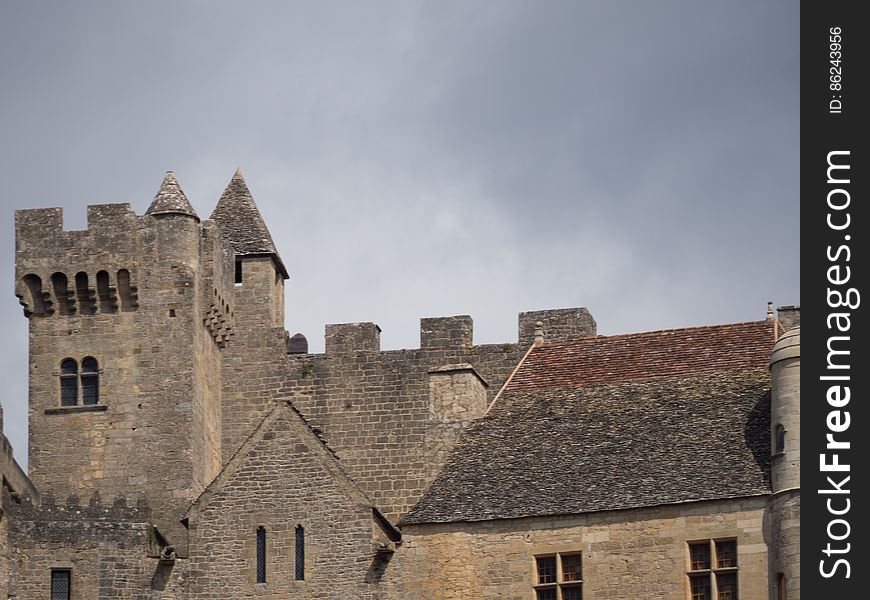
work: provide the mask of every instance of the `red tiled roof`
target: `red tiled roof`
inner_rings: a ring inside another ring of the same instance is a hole
[[[688,376],[727,371],[766,368],[774,341],[775,324],[771,321],[751,322],[587,338],[568,342],[548,343],[533,349],[510,381],[504,392],[521,391],[544,388],[571,388],[655,378]]]

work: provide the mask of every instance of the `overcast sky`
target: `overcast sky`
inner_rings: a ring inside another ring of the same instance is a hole
[[[765,318],[766,302],[799,303],[799,95],[798,2],[789,1],[663,1],[265,2],[32,2],[0,0],[0,173],[3,183],[0,243],[2,302],[5,428],[20,462],[26,463],[27,323],[13,294],[13,209],[63,206],[66,229],[84,228],[86,204],[129,202],[140,215],[147,208],[167,169],[172,169],[201,218],[207,218],[236,167],[240,165],[291,276],[287,290],[287,330],[306,334],[312,351],[322,351],[324,323],[373,321],[381,325],[383,348],[417,347],[419,317],[470,313],[477,343],[515,342],[517,311],[587,305],[605,334]]]

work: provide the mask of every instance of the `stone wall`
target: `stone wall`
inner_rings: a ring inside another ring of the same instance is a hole
[[[338,598],[371,599],[381,597],[376,555],[380,539],[386,546],[386,537],[377,535],[378,526],[371,507],[364,496],[340,470],[338,462],[292,408],[278,405],[272,412],[191,510],[188,520],[193,551],[191,558],[191,598],[223,600],[227,598]],[[257,582],[257,529],[264,527],[266,543],[265,582]],[[304,527],[304,579],[296,580],[296,527]]]
[[[403,544],[390,565],[385,579],[391,599],[425,598],[429,600],[468,599],[528,600],[534,597],[535,556],[582,553],[583,598],[622,600],[630,598],[658,598],[679,599],[688,597],[688,541],[736,539],[738,554],[738,581],[740,597],[758,599],[768,597],[767,546],[761,533],[766,497],[756,497],[587,514],[575,516],[429,525],[408,525],[403,528]]]
[[[254,275],[244,275],[242,286],[236,286],[238,334],[224,353],[224,459],[225,463],[263,416],[269,412],[275,401],[289,399],[324,436],[339,455],[345,468],[389,518],[397,520],[413,505],[438,472],[458,436],[455,430],[464,426],[457,422],[445,427],[445,417],[432,410],[430,399],[430,371],[453,364],[469,364],[488,385],[485,396],[490,402],[529,347],[523,343],[473,345],[473,320],[466,315],[421,319],[421,345],[420,349],[380,351],[380,329],[373,323],[326,325],[326,353],[286,355],[286,339],[271,319],[268,309],[274,265],[249,267]],[[522,331],[530,318],[546,320],[559,339],[595,335],[594,321],[585,308],[523,313],[518,320]]]
[[[187,597],[183,589],[185,570],[184,564],[161,564],[158,558],[159,550],[151,524],[151,510],[141,502],[131,506],[122,498],[104,506],[97,496],[86,504],[79,504],[76,498],[56,504],[52,496],[45,496],[40,506],[34,506],[27,500],[8,502],[9,509],[4,519],[8,535],[9,556],[8,593],[10,598],[49,598],[51,590],[51,573],[53,569],[69,570],[71,575],[71,599],[76,600],[90,600],[108,598],[139,600],[180,600]]]

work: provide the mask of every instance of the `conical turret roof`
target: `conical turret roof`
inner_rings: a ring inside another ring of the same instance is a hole
[[[286,279],[286,271],[275,246],[274,242],[240,170],[238,168],[221,196],[210,218],[218,224],[224,236],[228,239],[237,255],[272,255],[278,268]]]
[[[150,215],[173,214],[181,214],[191,216],[199,220],[199,218],[177,181],[172,171],[167,171],[166,175],[154,199],[145,214]]]

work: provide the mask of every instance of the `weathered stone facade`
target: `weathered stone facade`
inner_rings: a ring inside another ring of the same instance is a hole
[[[605,511],[573,516],[484,521],[480,522],[409,525],[403,527],[403,547],[390,571],[392,597],[440,600],[481,599],[527,600],[534,597],[535,579],[535,557],[561,553],[581,553],[583,598],[621,600],[636,598],[687,598],[688,542],[707,539],[737,539],[740,591],[743,598],[764,598],[767,594],[767,546],[761,532],[766,499],[757,497],[618,511]]]
[[[770,487],[771,383],[764,366],[780,325],[765,322],[600,338],[588,309],[572,308],[520,313],[517,343],[475,345],[470,315],[422,319],[417,349],[381,351],[379,327],[373,323],[327,324],[325,353],[309,354],[304,336],[284,330],[284,284],[288,273],[240,172],[236,172],[209,220],[200,220],[170,172],[145,215],[138,216],[125,204],[89,206],[87,231],[63,231],[61,209],[24,210],[16,214],[16,289],[30,329],[30,474],[17,467],[4,437],[0,463],[4,486],[0,519],[0,595],[19,598],[50,597],[53,571],[71,579],[69,598],[189,599],[230,598],[546,598],[536,578],[536,556],[581,555],[584,598],[688,597],[688,543],[729,539],[736,543],[739,589],[744,598],[775,597],[778,573],[789,577],[788,598],[798,598],[799,483],[792,480],[799,457],[773,455],[774,489]],[[683,437],[682,422],[718,439],[707,450],[748,471],[697,491],[685,485],[696,464],[711,460]],[[772,414],[796,434],[799,352],[774,362]],[[593,449],[572,423],[577,408],[608,443]],[[649,453],[662,435],[683,449],[668,469],[668,455]],[[585,491],[569,500],[557,479],[563,472]],[[622,454],[616,436],[631,431],[631,454]],[[799,324],[799,310],[788,306],[781,325]],[[736,402],[737,412],[696,402]],[[517,472],[497,484],[499,464]],[[546,454],[560,448],[563,456],[551,462]],[[634,419],[628,429],[617,427],[619,419]],[[301,531],[304,558],[297,564]]]

